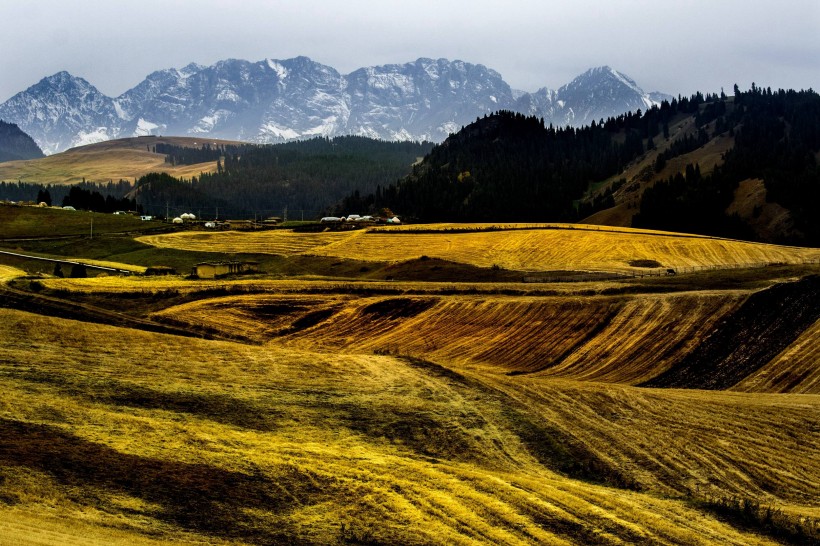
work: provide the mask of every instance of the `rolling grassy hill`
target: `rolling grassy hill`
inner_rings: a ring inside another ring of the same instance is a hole
[[[232,233],[180,233],[140,238],[164,248],[151,248],[125,237],[62,248],[53,240],[22,241],[18,244],[110,259],[165,254],[184,261],[204,250],[227,257],[271,256],[258,276],[212,280],[109,276],[68,280],[27,273],[25,263],[0,262],[0,411],[0,543],[28,544],[783,544],[816,544],[820,539],[820,370],[817,359],[819,250],[631,230],[498,229],[427,226],[424,232]],[[550,272],[575,273],[587,270],[618,273],[605,280],[548,282]],[[678,275],[632,276],[632,272],[661,272],[677,266]],[[544,282],[520,282],[528,274]]]
[[[97,235],[104,235],[120,233],[149,233],[163,227],[157,222],[142,221],[139,217],[128,215],[120,215],[64,210],[60,208],[0,205],[0,225],[2,229],[0,240],[28,239],[54,237],[68,237],[84,235],[92,235],[91,228],[92,221]]]
[[[203,172],[216,172],[216,161],[193,165],[181,165],[173,166],[165,163],[165,155],[151,152],[152,147],[159,143],[165,143],[177,146],[201,147],[204,143],[217,144],[239,144],[232,141],[206,140],[187,137],[134,137],[103,142],[75,148],[56,154],[38,159],[0,163],[0,180],[63,185],[76,184],[85,181],[95,183],[123,180],[133,181],[151,172],[166,172],[176,177],[189,179]]]
[[[306,234],[286,231],[272,231],[256,233],[226,232],[211,233],[187,232],[140,237],[139,241],[162,248],[175,248],[193,251],[209,249],[232,253],[247,252],[293,255],[302,254],[364,259],[380,262],[393,262],[428,256],[484,267],[496,266],[517,271],[583,270],[617,272],[634,272],[673,268],[694,268],[793,263],[820,260],[820,250],[779,246],[644,230],[618,229],[573,224],[501,226],[460,224],[432,224],[424,226],[424,233],[413,233],[412,227],[387,230],[377,229]]]
[[[0,416],[4,440],[0,452],[4,481],[0,528],[24,543],[34,543],[50,530],[32,526],[32,521],[62,521],[52,539],[74,540],[86,534],[102,543],[111,535],[171,541],[236,541],[240,543],[533,543],[687,543],[768,544],[769,538],[734,528],[687,500],[689,490],[753,496],[803,514],[817,490],[817,451],[807,449],[816,433],[805,428],[816,398],[670,392],[500,376],[480,380],[427,362],[389,356],[325,354],[149,334],[3,310],[3,394]]]

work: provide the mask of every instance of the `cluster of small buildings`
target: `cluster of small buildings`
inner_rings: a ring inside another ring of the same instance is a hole
[[[172,224],[182,224],[188,221],[192,221],[196,220],[196,215],[189,213],[184,213],[179,216],[172,219]]]
[[[214,261],[212,262],[202,262],[195,265],[192,270],[192,276],[202,279],[211,279],[227,275],[236,274],[252,273],[258,271],[258,262],[250,261]]]
[[[399,224],[402,222],[398,217],[386,218],[370,216],[370,215],[361,216],[357,214],[350,214],[350,215],[338,217],[330,216],[323,217],[320,221],[322,223],[342,223],[346,222],[361,223],[376,223]]]

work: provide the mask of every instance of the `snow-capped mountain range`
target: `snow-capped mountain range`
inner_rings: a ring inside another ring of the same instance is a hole
[[[426,140],[438,142],[482,115],[500,110],[510,110],[541,117],[549,124],[581,126],[602,118],[649,107],[666,96],[646,93],[630,78],[608,67],[593,68],[556,91],[544,88],[532,93],[512,90],[497,72],[480,64],[422,58],[413,62],[361,68],[346,75],[303,56],[285,60],[268,59],[261,61],[225,60],[208,67],[191,63],[185,68],[156,71],[135,87],[115,98],[105,96],[86,80],[63,72],[47,77],[0,105],[0,119],[23,128],[48,155],[76,146],[122,137],[149,135],[196,136],[267,143],[320,136],[359,135],[386,140]]]

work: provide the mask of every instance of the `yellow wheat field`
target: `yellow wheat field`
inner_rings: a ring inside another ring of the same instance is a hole
[[[764,537],[736,529],[697,508],[684,498],[698,487],[760,496],[799,514],[816,509],[820,463],[816,439],[817,396],[767,397],[746,394],[669,392],[531,378],[470,376],[465,378],[390,356],[335,354],[183,338],[0,310],[0,428],[5,436],[0,452],[4,501],[0,502],[0,542],[16,544],[139,543],[328,543],[365,541],[396,544],[633,544],[774,544]],[[603,463],[641,485],[640,491],[597,485],[555,472],[521,438],[526,423],[556,438],[568,431]],[[198,492],[192,505],[185,494],[190,487]],[[29,535],[33,522],[42,519],[43,525]],[[225,478],[236,485],[222,488]]]
[[[639,260],[655,260],[662,268],[725,267],[779,263],[800,263],[820,260],[820,250],[753,243],[721,239],[625,229],[611,230],[594,226],[575,226],[571,229],[522,229],[474,232],[447,231],[448,225],[443,225],[434,233],[402,234],[400,230],[357,231],[304,234],[280,230],[252,233],[230,232],[211,233],[189,232],[140,237],[139,241],[162,248],[233,253],[248,252],[288,255],[303,254],[386,262],[402,261],[427,256],[484,267],[499,266],[507,269],[525,271],[582,270],[624,272],[640,270],[629,263]],[[434,231],[436,226],[423,226]]]
[[[311,278],[195,281],[180,278],[112,277],[37,280],[45,289],[64,290],[84,306],[130,304],[122,295],[135,293],[133,314],[157,308],[165,298],[203,298],[150,313],[152,320],[224,334],[243,343],[167,335],[0,309],[0,544],[403,544],[777,544],[774,540],[715,516],[701,503],[716,498],[748,498],[802,523],[820,514],[820,383],[817,322],[777,356],[726,392],[636,388],[674,365],[758,289],[773,282],[775,273],[721,288],[693,289],[697,277],[609,282],[508,284],[343,281]],[[656,260],[664,269],[816,261],[820,251],[628,230],[533,229],[458,233],[441,224],[439,233],[181,233],[142,238],[154,245],[191,250],[325,256],[389,262],[427,256],[477,265],[532,271],[566,270],[633,271],[630,260]],[[2,283],[25,273],[0,266]]]
[[[17,277],[23,276],[27,275],[25,271],[10,266],[0,265],[0,282],[6,282]]]
[[[131,293],[136,292],[153,293],[170,290],[186,293],[211,290],[266,292],[276,293],[382,291],[436,294],[445,291],[459,291],[492,294],[505,290],[536,293],[546,290],[568,294],[599,291],[620,286],[617,282],[596,281],[564,283],[499,283],[388,281],[328,280],[327,278],[306,276],[295,279],[267,279],[261,278],[245,279],[241,278],[206,280],[188,279],[178,276],[149,277],[129,276],[99,276],[84,278],[44,278],[39,281],[48,288],[80,292]]]
[[[741,291],[602,297],[557,296],[553,297],[428,295],[384,296],[261,294],[202,300],[166,309],[154,316],[226,333],[239,332],[257,342],[271,342],[288,346],[351,353],[391,353],[417,356],[472,368],[481,367],[501,373],[527,374],[616,383],[637,384],[659,375],[695,347],[719,320],[739,305],[746,293]],[[815,368],[808,354],[797,348],[793,349],[803,356],[794,373]],[[798,382],[791,387],[798,392],[817,392],[815,387]]]
[[[68,258],[71,260],[89,265],[93,265],[116,269],[128,271],[138,274],[141,274],[145,272],[146,268],[145,266],[103,260],[79,259]]]

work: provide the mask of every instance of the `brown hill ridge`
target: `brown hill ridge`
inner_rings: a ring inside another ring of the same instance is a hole
[[[240,144],[233,141],[184,137],[160,137],[148,136],[114,140],[73,148],[57,154],[38,159],[0,163],[0,180],[6,181],[66,185],[80,183],[84,181],[95,183],[117,182],[122,179],[131,181],[152,172],[166,172],[175,177],[189,179],[203,172],[216,172],[216,162],[173,166],[165,163],[165,155],[153,152],[154,146],[161,143],[178,146],[198,148],[205,144],[217,145]]]

